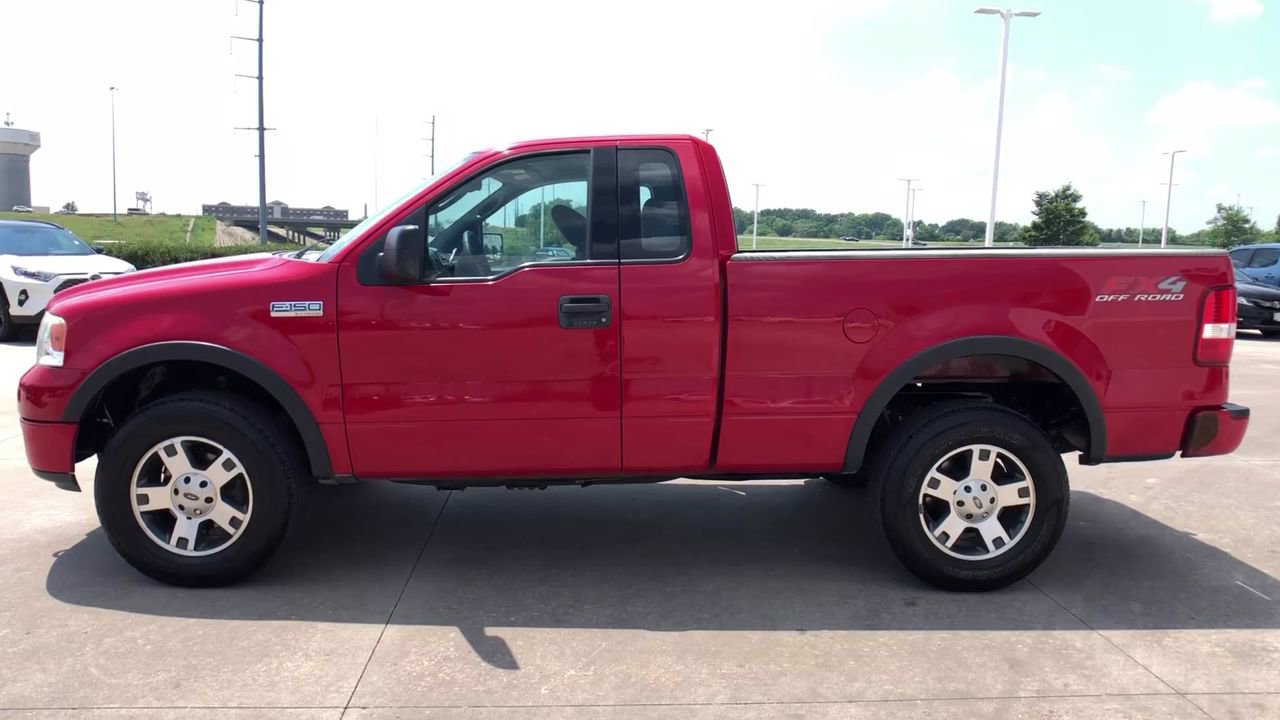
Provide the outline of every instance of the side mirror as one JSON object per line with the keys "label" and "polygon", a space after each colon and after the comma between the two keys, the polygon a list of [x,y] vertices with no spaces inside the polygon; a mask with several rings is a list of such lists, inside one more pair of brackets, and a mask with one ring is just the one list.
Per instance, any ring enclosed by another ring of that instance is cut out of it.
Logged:
{"label": "side mirror", "polygon": [[94,252],[98,254],[102,254],[106,252],[106,248],[102,245],[98,244],[95,244],[90,247]]}
{"label": "side mirror", "polygon": [[492,260],[501,259],[504,247],[504,236],[500,233],[485,232],[482,236],[485,255]]}
{"label": "side mirror", "polygon": [[395,284],[405,284],[421,282],[424,278],[425,265],[427,261],[425,241],[418,226],[406,225],[392,228],[385,239],[383,248],[379,258],[379,274],[385,280]]}

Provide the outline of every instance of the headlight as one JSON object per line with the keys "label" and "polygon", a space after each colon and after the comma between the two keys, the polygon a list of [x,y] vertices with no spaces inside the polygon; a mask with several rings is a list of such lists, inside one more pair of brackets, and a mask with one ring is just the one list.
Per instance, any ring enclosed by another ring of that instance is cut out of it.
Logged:
{"label": "headlight", "polygon": [[66,325],[63,319],[49,312],[45,312],[38,330],[36,346],[37,364],[53,367],[63,367],[66,339]]}
{"label": "headlight", "polygon": [[21,277],[32,279],[42,282],[47,282],[58,275],[55,273],[29,269],[12,264],[11,269],[13,273]]}
{"label": "headlight", "polygon": [[1244,297],[1240,296],[1237,296],[1237,301],[1238,305],[1253,305],[1250,301]]}

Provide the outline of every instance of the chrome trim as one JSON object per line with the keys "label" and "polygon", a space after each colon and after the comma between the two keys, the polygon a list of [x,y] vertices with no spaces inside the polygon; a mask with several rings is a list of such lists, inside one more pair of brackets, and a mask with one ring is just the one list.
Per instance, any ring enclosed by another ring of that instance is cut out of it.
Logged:
{"label": "chrome trim", "polygon": [[1051,248],[995,248],[967,249],[963,248],[930,250],[926,249],[886,249],[837,250],[833,251],[811,250],[781,251],[737,251],[730,259],[734,261],[760,261],[834,259],[907,259],[1027,257],[1092,257],[1213,256],[1227,257],[1226,251],[1217,249],[1145,249]]}
{"label": "chrome trim", "polygon": [[465,277],[440,277],[413,283],[407,283],[399,286],[431,285],[444,284],[465,284],[491,282],[508,276],[516,272],[528,269],[548,267],[571,267],[607,264],[617,264],[618,260],[614,258],[607,259],[593,259],[566,261],[559,261],[528,262],[508,269],[500,273],[487,276]]}

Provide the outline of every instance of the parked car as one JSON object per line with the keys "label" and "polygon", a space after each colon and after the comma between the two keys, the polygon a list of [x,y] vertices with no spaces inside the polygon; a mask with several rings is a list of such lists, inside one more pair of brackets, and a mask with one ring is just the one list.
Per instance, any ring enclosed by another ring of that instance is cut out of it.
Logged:
{"label": "parked car", "polygon": [[571,250],[561,247],[543,247],[534,251],[534,257],[543,260],[571,260],[575,257]]}
{"label": "parked car", "polygon": [[[536,141],[478,154],[356,226],[313,259],[261,254],[160,268],[78,286],[54,298],[37,334],[36,365],[20,379],[18,403],[29,464],[38,476],[76,490],[75,461],[98,455],[94,499],[105,534],[128,563],[162,582],[210,586],[234,581],[261,566],[278,546],[296,511],[297,485],[389,480],[451,488],[652,481],[688,477],[730,481],[777,478],[868,478],[876,514],[896,555],[916,575],[942,588],[986,591],[1022,578],[1045,559],[1066,527],[1069,492],[1064,453],[1086,464],[1225,454],[1239,446],[1248,424],[1249,409],[1226,402],[1237,305],[1229,258],[1218,250],[923,249],[739,252],[725,176],[714,148],[697,137],[654,135]],[[553,183],[555,196],[582,198],[582,206],[558,205],[547,214],[581,260],[529,262],[527,256],[488,253],[483,231],[533,205]]]}
{"label": "parked car", "polygon": [[855,236],[849,235],[839,237],[840,241],[853,242],[857,242],[860,240]]}
{"label": "parked car", "polygon": [[17,213],[31,213],[34,211],[31,207],[24,205],[16,205],[12,207],[12,212]]}
{"label": "parked car", "polygon": [[1270,286],[1256,283],[1239,269],[1234,272],[1237,294],[1238,329],[1258,329],[1265,337],[1280,337],[1280,289]]}
{"label": "parked car", "polygon": [[1252,282],[1272,286],[1280,286],[1280,243],[1265,243],[1234,248],[1229,251],[1233,266],[1242,271]]}
{"label": "parked car", "polygon": [[90,247],[66,229],[53,223],[31,220],[0,220],[0,341],[13,340],[21,325],[32,325],[39,322],[48,302],[53,295],[81,283],[133,271],[134,267],[127,262],[101,254],[102,247]]}

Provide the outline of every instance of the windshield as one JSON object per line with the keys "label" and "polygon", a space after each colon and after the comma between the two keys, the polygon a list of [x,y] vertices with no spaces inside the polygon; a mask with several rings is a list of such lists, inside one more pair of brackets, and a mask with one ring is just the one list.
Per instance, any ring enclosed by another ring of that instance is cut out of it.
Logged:
{"label": "windshield", "polygon": [[49,225],[0,225],[0,254],[23,256],[74,256],[95,254],[93,249],[64,229]]}
{"label": "windshield", "polygon": [[448,174],[474,157],[479,152],[474,152],[467,155],[435,176],[414,187],[359,223],[341,236],[314,259],[318,262],[326,262],[353,241],[360,237],[370,227],[380,222],[387,216],[402,205],[406,200],[422,191],[438,178]]}

